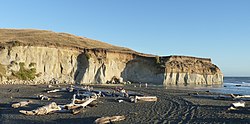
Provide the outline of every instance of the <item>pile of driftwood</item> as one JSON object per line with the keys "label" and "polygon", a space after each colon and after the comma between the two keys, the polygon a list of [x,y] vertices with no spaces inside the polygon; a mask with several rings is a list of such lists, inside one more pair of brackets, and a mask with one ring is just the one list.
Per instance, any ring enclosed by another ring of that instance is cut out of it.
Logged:
{"label": "pile of driftwood", "polygon": [[250,101],[250,95],[246,95],[234,94],[224,94],[226,95],[217,94],[219,95],[215,94],[205,94],[193,93],[188,95],[199,98],[205,98],[219,100],[233,100],[240,101],[238,100]]}
{"label": "pile of driftwood", "polygon": [[[64,92],[68,92],[73,93],[72,99],[70,103],[63,105],[58,105],[57,103],[53,102],[47,105],[38,108],[33,110],[20,110],[19,112],[26,115],[45,115],[51,113],[60,112],[69,112],[73,114],[77,114],[86,111],[85,107],[90,106],[88,107],[93,107],[97,106],[98,101],[97,103],[98,98],[103,97],[113,97],[119,102],[125,102],[123,101],[129,102],[136,103],[140,101],[157,101],[157,97],[155,96],[145,96],[141,94],[126,91],[124,88],[116,88],[112,91],[102,90],[96,90],[95,91],[93,87],[85,86],[86,87],[78,86],[72,86],[72,85],[66,88],[57,88],[52,90],[48,90],[47,93]],[[111,123],[109,122],[124,120],[126,116],[113,116],[111,117],[105,117],[99,118],[94,122],[99,123]],[[12,104],[13,109],[14,108],[18,108],[26,106],[34,102],[30,100],[27,101],[23,101],[16,103]],[[47,96],[41,94],[36,96],[37,99],[44,100],[50,100],[52,99]],[[54,88],[50,84],[49,88]]]}
{"label": "pile of driftwood", "polygon": [[243,109],[245,107],[245,103],[247,103],[244,101],[250,101],[250,95],[244,95],[236,94],[220,95],[201,95],[197,93],[192,93],[194,94],[190,94],[191,96],[199,98],[205,98],[219,100],[225,100],[236,101],[232,103],[228,109],[229,111]]}

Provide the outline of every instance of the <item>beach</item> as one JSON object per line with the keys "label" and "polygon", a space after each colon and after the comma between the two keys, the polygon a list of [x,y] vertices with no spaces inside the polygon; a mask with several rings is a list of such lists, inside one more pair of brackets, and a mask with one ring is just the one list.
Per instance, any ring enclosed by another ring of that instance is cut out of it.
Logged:
{"label": "beach", "polygon": [[[133,87],[132,85],[126,86],[125,84],[124,89],[149,96],[157,96],[158,100],[157,102],[137,102],[139,103],[123,102],[119,103],[112,97],[102,97],[97,100],[97,107],[87,107],[85,112],[74,115],[70,113],[53,113],[41,116],[29,116],[19,113],[19,110],[32,110],[55,101],[58,105],[70,103],[73,94],[66,92],[60,92],[47,94],[46,92],[49,88],[45,85],[0,85],[0,123],[5,124],[15,124],[13,123],[28,124],[32,123],[39,124],[44,124],[42,123],[51,124],[58,123],[67,124],[80,123],[85,124],[89,123],[92,124],[96,119],[100,117],[120,115],[125,115],[126,119],[115,123],[191,123],[246,123],[250,122],[250,102],[246,100],[246,106],[244,109],[237,111],[227,111],[231,103],[236,102],[231,100],[218,100],[206,98],[202,98],[194,97],[189,94],[197,94],[214,95],[219,94],[207,91],[203,91],[194,89],[172,88],[152,87]],[[16,109],[10,107],[12,103],[23,101],[24,100],[32,100],[33,103],[25,107]],[[46,94],[53,99],[49,101],[43,101],[33,98],[39,94]],[[111,90],[115,88],[115,86],[92,86],[96,89],[100,89]],[[62,87],[67,87],[63,85]]]}

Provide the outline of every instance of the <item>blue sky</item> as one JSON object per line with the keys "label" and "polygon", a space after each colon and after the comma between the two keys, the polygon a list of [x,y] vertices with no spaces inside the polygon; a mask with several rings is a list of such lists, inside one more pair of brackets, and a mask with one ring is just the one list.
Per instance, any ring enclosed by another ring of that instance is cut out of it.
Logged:
{"label": "blue sky", "polygon": [[250,76],[250,0],[0,0],[0,28],[30,28],[50,30],[57,32],[65,32],[102,41],[116,45],[130,48],[140,52],[161,55],[183,55],[212,58],[213,63],[219,66],[223,72],[225,76]]}

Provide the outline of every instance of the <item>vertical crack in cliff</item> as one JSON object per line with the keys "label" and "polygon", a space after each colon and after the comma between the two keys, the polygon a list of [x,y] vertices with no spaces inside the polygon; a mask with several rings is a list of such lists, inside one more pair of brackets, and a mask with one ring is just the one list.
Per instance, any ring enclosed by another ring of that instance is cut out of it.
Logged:
{"label": "vertical crack in cliff", "polygon": [[73,65],[73,55],[71,55],[70,60],[71,65]]}
{"label": "vertical crack in cliff", "polygon": [[203,76],[205,80],[206,86],[208,83],[208,75],[204,74],[203,75]]}
{"label": "vertical crack in cliff", "polygon": [[43,71],[45,74],[46,70],[46,65],[44,65],[44,71]]}
{"label": "vertical crack in cliff", "polygon": [[188,85],[188,73],[186,73],[184,77],[184,85]]}
{"label": "vertical crack in cliff", "polygon": [[8,51],[7,55],[10,56],[11,54],[11,49],[8,49]]}
{"label": "vertical crack in cliff", "polygon": [[176,77],[176,85],[178,85],[179,79],[179,72],[177,72]]}
{"label": "vertical crack in cliff", "polygon": [[60,71],[62,75],[63,73],[63,67],[61,62],[60,64]]}

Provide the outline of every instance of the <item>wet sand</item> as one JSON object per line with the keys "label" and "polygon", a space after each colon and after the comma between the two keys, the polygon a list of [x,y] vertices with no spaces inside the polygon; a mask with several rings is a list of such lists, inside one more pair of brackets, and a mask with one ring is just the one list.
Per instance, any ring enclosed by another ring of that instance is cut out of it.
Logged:
{"label": "wet sand", "polygon": [[[98,107],[86,108],[86,112],[75,115],[68,113],[53,113],[48,115],[38,116],[30,116],[22,115],[18,110],[31,110],[41,106],[46,105],[54,101],[58,104],[63,104],[70,103],[73,94],[66,92],[60,92],[47,94],[45,91],[48,89],[46,85],[38,85],[34,86],[28,85],[0,85],[0,124],[32,124],[30,123],[38,124],[46,123],[47,124],[53,123],[64,124],[92,124],[94,120],[100,117],[106,116],[125,115],[126,119],[117,123],[132,123],[130,124],[141,123],[143,124],[148,123],[213,123],[250,123],[250,102],[246,101],[246,108],[239,111],[227,111],[228,108],[233,101],[229,100],[217,100],[205,98],[198,98],[188,95],[191,93],[199,92],[201,94],[215,94],[202,91],[196,91],[192,89],[176,89],[174,88],[168,89],[152,87],[144,88],[137,88],[129,86],[125,86],[125,89],[129,91],[133,91],[147,95],[153,95],[158,97],[158,102],[146,102],[132,103],[126,102],[118,103],[114,98],[110,97],[98,98]],[[11,103],[21,101],[23,100],[32,100],[35,102],[26,107],[15,109],[11,108]],[[52,97],[52,101],[41,101],[33,98],[38,94],[44,94]],[[112,89],[112,86],[94,86],[95,89]],[[57,96],[59,98],[53,98],[53,96]]]}

